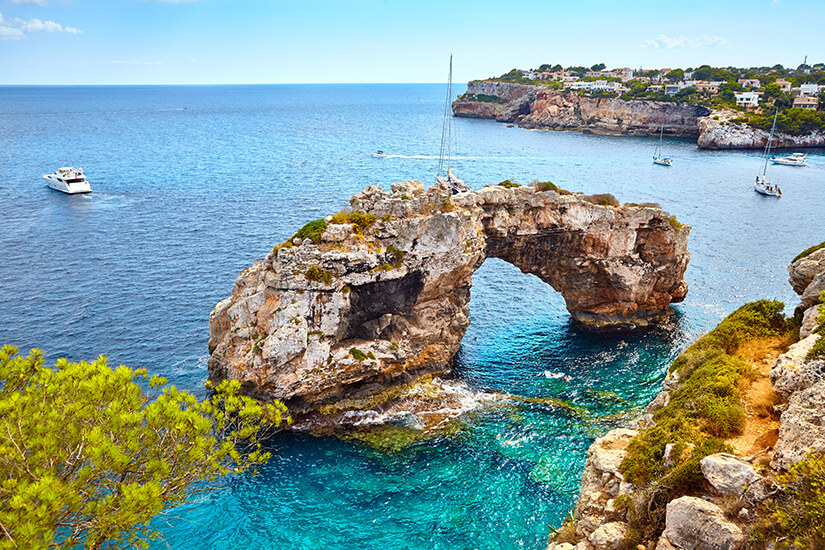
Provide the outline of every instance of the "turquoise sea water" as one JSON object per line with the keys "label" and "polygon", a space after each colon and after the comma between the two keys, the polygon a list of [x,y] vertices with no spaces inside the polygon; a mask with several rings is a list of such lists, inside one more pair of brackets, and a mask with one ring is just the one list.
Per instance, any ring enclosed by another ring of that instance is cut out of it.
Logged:
{"label": "turquoise sea water", "polygon": [[[499,260],[488,260],[473,278],[471,323],[452,373],[474,391],[498,391],[515,395],[514,406],[468,414],[458,432],[387,455],[351,442],[289,434],[270,442],[275,458],[256,475],[226,480],[206,500],[175,510],[161,531],[171,548],[462,548],[543,548],[549,534],[575,502],[585,451],[595,436],[630,419],[658,390],[667,365],[683,347],[743,302],[767,296],[795,304],[785,267],[796,252],[825,239],[820,228],[825,192],[825,153],[813,150],[808,168],[770,167],[770,174],[784,191],[781,200],[758,197],[750,187],[759,166],[758,152],[705,152],[686,141],[666,140],[665,152],[675,158],[670,169],[650,163],[655,140],[518,129],[489,121],[456,119],[457,147],[453,170],[474,187],[507,179],[525,183],[537,178],[574,191],[614,193],[620,201],[658,202],[692,228],[689,247],[693,256],[686,277],[692,288],[669,331],[596,337],[571,324],[559,294],[538,280]],[[444,89],[437,85],[94,87],[0,87],[0,341],[23,349],[42,347],[49,358],[89,359],[105,353],[112,363],[148,368],[187,390],[203,393],[209,310],[229,293],[235,276],[306,222],[341,209],[351,195],[369,184],[417,179],[430,183],[436,170]],[[49,190],[40,175],[70,164],[82,164],[95,190],[90,196],[67,196]],[[558,408],[540,398],[567,399],[582,410]],[[570,384],[545,378],[543,371],[570,373]],[[378,148],[398,157],[374,159],[368,155]]]}

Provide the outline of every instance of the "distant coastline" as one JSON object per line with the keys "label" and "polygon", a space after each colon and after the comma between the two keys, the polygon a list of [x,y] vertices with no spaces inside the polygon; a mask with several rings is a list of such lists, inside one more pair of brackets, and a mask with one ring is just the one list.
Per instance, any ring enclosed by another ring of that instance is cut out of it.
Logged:
{"label": "distant coastline", "polygon": [[662,130],[668,136],[696,139],[698,147],[708,149],[748,149],[765,147],[774,110],[780,113],[774,145],[778,147],[825,147],[825,114],[820,96],[825,95],[825,68],[821,65],[793,70],[775,68],[749,69],[716,69],[706,66],[695,69],[632,70],[627,68],[608,70],[602,65],[593,66],[590,70],[580,67],[565,69],[543,65],[541,70],[522,71],[515,69],[499,77],[469,82],[467,91],[453,102],[453,116],[493,119],[527,128],[541,128],[625,135],[653,135]]}

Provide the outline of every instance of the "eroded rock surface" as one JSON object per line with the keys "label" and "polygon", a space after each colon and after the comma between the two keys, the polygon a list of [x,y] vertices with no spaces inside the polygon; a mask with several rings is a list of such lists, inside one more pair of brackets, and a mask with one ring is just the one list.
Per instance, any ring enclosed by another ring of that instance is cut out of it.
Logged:
{"label": "eroded rock surface", "polygon": [[682,277],[689,258],[686,248],[689,228],[674,227],[660,208],[599,206],[577,196],[525,187],[510,189],[495,185],[453,196],[448,188],[438,185],[427,189],[419,182],[394,183],[390,192],[373,185],[350,199],[353,210],[367,215],[371,221],[353,224],[331,217],[314,239],[296,239],[280,246],[237,278],[230,297],[217,304],[210,317],[210,379],[240,379],[246,393],[262,398],[284,400],[295,415],[318,413],[328,416],[354,410],[370,409],[416,391],[415,384],[424,376],[445,372],[469,324],[468,307],[473,272],[489,257],[499,257],[551,284],[561,293],[574,320],[600,327],[637,326],[660,321],[669,314],[671,302],[683,299],[688,289]]}
{"label": "eroded rock surface", "polygon": [[[700,148],[713,149],[759,149],[765,147],[770,136],[770,132],[750,127],[746,124],[728,122],[708,117],[703,117],[698,122],[700,133],[697,144]],[[783,147],[789,148],[800,147],[820,147],[825,145],[825,133],[819,131],[804,135],[795,135],[776,133],[773,140],[773,146],[778,148]]]}
{"label": "eroded rock surface", "polygon": [[[556,90],[541,86],[495,81],[469,81],[467,93],[453,102],[453,114],[458,117],[485,118],[516,124],[529,128],[545,128],[616,134],[641,135],[657,135],[662,124],[666,135],[696,138],[698,147],[709,149],[763,149],[768,140],[769,132],[731,121],[739,114],[726,111],[712,112],[704,106],[687,103],[664,102],[583,96],[573,91]],[[775,134],[773,143],[775,147],[825,147],[825,132],[817,131],[805,135]]]}
{"label": "eroded rock surface", "polygon": [[[524,127],[580,130],[637,135],[657,135],[663,122],[665,133],[670,136],[697,137],[699,133],[698,119],[711,113],[706,107],[682,103],[643,101],[583,96],[578,93],[553,90],[545,87],[493,81],[470,81],[466,95],[452,103],[454,116],[476,118],[492,118],[500,122],[512,122]],[[475,98],[486,98],[482,102]],[[490,101],[496,97],[500,101]]]}
{"label": "eroded rock surface", "polygon": [[736,550],[742,548],[746,540],[745,536],[740,528],[734,524],[726,520],[722,511],[718,506],[699,498],[687,496],[671,501],[667,506],[665,536],[669,544],[681,550]]}

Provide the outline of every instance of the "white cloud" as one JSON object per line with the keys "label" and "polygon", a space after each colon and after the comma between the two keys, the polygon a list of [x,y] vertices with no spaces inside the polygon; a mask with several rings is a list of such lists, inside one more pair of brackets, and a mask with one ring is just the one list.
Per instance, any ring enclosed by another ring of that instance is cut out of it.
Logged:
{"label": "white cloud", "polygon": [[40,6],[46,6],[49,2],[46,0],[10,0],[10,4],[14,5],[29,4],[34,4]]}
{"label": "white cloud", "polygon": [[0,12],[0,40],[17,40],[25,38],[30,34],[59,32],[73,34],[81,34],[82,30],[72,27],[62,25],[53,21],[34,18],[26,20],[14,17],[10,18],[4,17]]}
{"label": "white cloud", "polygon": [[664,48],[668,49],[681,48],[708,47],[713,47],[727,44],[729,41],[723,37],[704,34],[693,38],[682,37],[669,37],[663,34],[658,34],[655,39],[645,41],[644,47],[649,48]]}

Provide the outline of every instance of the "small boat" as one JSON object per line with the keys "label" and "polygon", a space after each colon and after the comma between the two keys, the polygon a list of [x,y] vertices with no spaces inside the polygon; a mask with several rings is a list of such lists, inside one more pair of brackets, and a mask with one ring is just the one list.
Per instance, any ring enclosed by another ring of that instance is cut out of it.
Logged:
{"label": "small boat", "polygon": [[668,166],[672,166],[672,159],[669,157],[663,157],[661,153],[663,134],[664,121],[663,120],[660,130],[660,139],[658,143],[654,152],[653,159],[653,163],[659,165]]}
{"label": "small boat", "polygon": [[[452,121],[451,103],[452,85],[452,54],[450,60],[447,94],[444,115],[442,130],[441,144],[438,169],[436,178],[438,182],[446,185],[450,187],[453,194],[470,191],[471,189],[464,181],[454,175],[451,170]],[[446,163],[446,175],[442,176],[441,173]]]}
{"label": "small boat", "polygon": [[379,150],[375,152],[370,155],[374,158],[386,158],[389,156],[381,150]]}
{"label": "small boat", "polygon": [[771,157],[772,164],[791,166],[807,166],[806,158],[806,154],[802,153],[791,153],[793,154],[783,157]]}
{"label": "small boat", "polygon": [[771,132],[765,149],[763,170],[761,176],[757,174],[754,186],[754,191],[764,196],[775,197],[781,197],[781,191],[777,185],[770,183],[766,176],[768,161],[770,157],[770,151],[775,130],[776,122],[778,114],[778,108],[775,115]]}
{"label": "small boat", "polygon": [[766,179],[757,176],[756,180],[754,184],[754,190],[758,193],[765,196],[776,197],[781,197],[781,191],[778,186],[771,185]]}
{"label": "small boat", "polygon": [[54,173],[42,175],[48,181],[48,185],[51,189],[68,194],[73,194],[90,193],[91,189],[90,184],[84,174],[82,168],[66,167],[61,167]]}

